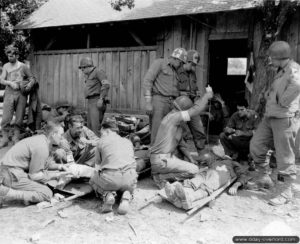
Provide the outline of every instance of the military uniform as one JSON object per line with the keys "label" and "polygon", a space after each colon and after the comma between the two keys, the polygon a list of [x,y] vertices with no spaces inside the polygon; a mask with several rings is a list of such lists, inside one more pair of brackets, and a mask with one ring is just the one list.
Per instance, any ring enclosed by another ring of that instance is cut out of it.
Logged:
{"label": "military uniform", "polygon": [[177,74],[175,70],[170,63],[169,59],[156,59],[152,64],[149,69],[144,78],[144,84],[145,96],[147,92],[151,92],[152,96],[153,111],[151,119],[151,145],[154,143],[160,123],[164,117],[166,115],[172,110],[173,106],[173,100],[179,96],[178,85],[178,79]]}
{"label": "military uniform", "polygon": [[300,65],[290,59],[285,67],[279,69],[270,88],[265,95],[267,101],[266,106],[266,111],[260,124],[250,143],[250,153],[255,162],[259,165],[264,165],[267,151],[271,148],[275,147],[278,171],[284,175],[296,175],[295,156],[295,151],[294,153],[296,136],[299,126],[299,120],[296,116],[299,109],[300,89]]}
{"label": "military uniform", "polygon": [[[105,101],[106,97],[110,84],[108,80],[106,75],[103,70],[99,70],[95,67],[85,78],[85,88],[84,93],[87,100],[88,107],[87,122],[88,128],[90,128],[95,134],[99,136],[99,132],[105,111],[106,111],[106,105]],[[97,105],[99,98],[104,100],[102,107],[99,108]]]}
{"label": "military uniform", "polygon": [[[12,179],[10,189],[18,190],[20,199],[24,200],[26,202],[36,202],[49,201],[53,194],[51,190],[46,186],[35,181],[31,180],[31,175],[42,172],[44,177],[40,179],[40,183],[44,183],[49,179],[46,175],[51,173],[46,171],[47,167],[47,159],[49,156],[49,149],[48,140],[45,135],[37,135],[32,137],[26,138],[20,141],[13,146],[5,155],[2,159],[0,163],[1,164],[7,167]],[[1,181],[0,186],[1,188]]]}
{"label": "military uniform", "polygon": [[236,130],[242,131],[243,135],[238,136],[233,133],[231,135],[224,132],[220,134],[220,141],[224,148],[226,155],[231,156],[237,153],[242,154],[245,158],[249,153],[249,149],[250,141],[253,135],[253,131],[257,128],[258,120],[258,116],[256,112],[252,110],[247,110],[247,116],[241,117],[239,116],[239,112],[235,112],[231,117],[226,127]]}
{"label": "military uniform", "polygon": [[[193,101],[200,97],[200,91],[198,90],[197,81],[196,75],[194,71],[186,72],[183,67],[179,67],[181,68],[177,71],[179,79],[178,88],[179,86],[180,95],[186,95]],[[205,145],[206,138],[204,129],[200,115],[195,115],[197,116],[192,117],[190,121],[186,122],[192,134],[195,146],[198,152],[198,153],[202,150],[204,149]]]}

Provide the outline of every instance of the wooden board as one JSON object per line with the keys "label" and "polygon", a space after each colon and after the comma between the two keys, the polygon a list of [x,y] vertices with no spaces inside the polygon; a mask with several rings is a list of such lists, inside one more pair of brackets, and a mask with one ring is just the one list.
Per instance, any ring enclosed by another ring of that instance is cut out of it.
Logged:
{"label": "wooden board", "polygon": [[129,109],[133,109],[133,96],[132,98],[134,83],[133,77],[134,69],[134,57],[133,52],[127,52],[127,81],[126,98],[126,108]]}
{"label": "wooden board", "polygon": [[138,51],[134,52],[134,75],[133,73],[134,79],[134,85],[133,94],[130,94],[133,99],[133,109],[135,109],[139,110],[140,108],[140,96],[141,78],[141,51]]}
{"label": "wooden board", "polygon": [[126,98],[127,92],[127,52],[120,52],[120,68],[119,87],[119,101],[120,103],[118,107],[122,108],[126,108],[127,106]]}

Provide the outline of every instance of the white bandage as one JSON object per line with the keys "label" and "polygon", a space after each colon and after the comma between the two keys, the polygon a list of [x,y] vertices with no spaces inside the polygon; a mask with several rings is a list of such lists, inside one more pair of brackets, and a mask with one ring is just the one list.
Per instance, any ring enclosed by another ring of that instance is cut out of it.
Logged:
{"label": "white bandage", "polygon": [[188,112],[189,111],[181,111],[181,114],[184,121],[190,121],[190,116]]}

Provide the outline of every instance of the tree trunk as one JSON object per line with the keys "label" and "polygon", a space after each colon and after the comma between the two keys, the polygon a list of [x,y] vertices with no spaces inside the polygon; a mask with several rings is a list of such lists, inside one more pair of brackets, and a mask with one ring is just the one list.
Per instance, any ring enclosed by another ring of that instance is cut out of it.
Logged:
{"label": "tree trunk", "polygon": [[265,101],[264,94],[269,88],[272,83],[274,76],[275,72],[271,70],[268,66],[268,49],[272,42],[276,41],[281,32],[281,30],[288,17],[292,16],[292,12],[296,11],[297,1],[288,1],[282,0],[278,3],[274,0],[265,0],[261,9],[258,14],[258,20],[256,24],[261,25],[262,34],[260,33],[261,40],[259,50],[256,56],[254,53],[254,61],[256,69],[254,80],[253,88],[253,92],[251,98],[250,104],[250,108],[255,110],[262,117],[264,112],[265,106]]}

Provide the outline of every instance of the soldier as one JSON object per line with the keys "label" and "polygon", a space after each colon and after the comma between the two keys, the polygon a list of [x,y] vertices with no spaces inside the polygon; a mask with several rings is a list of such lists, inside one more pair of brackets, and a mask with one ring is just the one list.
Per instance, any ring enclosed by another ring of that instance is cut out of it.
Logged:
{"label": "soldier", "polygon": [[48,105],[44,105],[42,109],[42,120],[45,122],[49,121],[58,122],[62,123],[63,126],[65,118],[69,114],[69,110],[71,106],[66,102],[58,102],[55,107],[56,108],[52,108],[52,109],[48,107],[49,108],[45,107]]}
{"label": "soldier", "polygon": [[179,96],[177,70],[182,64],[186,62],[186,50],[182,48],[176,48],[173,52],[170,58],[166,59],[156,59],[151,65],[144,78],[144,94],[146,102],[146,113],[150,116],[151,124],[151,145],[154,143],[157,132],[161,121],[167,113],[168,114],[172,109],[173,105],[173,101]]}
{"label": "soldier", "polygon": [[264,116],[250,143],[250,153],[257,167],[265,171],[268,171],[267,165],[265,165],[265,156],[268,150],[275,147],[278,171],[274,173],[274,179],[284,181],[284,185],[278,183],[276,187],[281,188],[281,193],[276,197],[270,200],[270,205],[281,205],[290,201],[293,197],[293,190],[296,190],[295,193],[300,192],[299,185],[297,190],[295,182],[296,178],[295,151],[294,153],[296,136],[299,126],[299,120],[297,117],[297,111],[299,110],[300,88],[300,66],[290,58],[291,54],[291,50],[289,44],[283,41],[274,41],[269,48],[269,65],[277,71],[273,82],[270,88],[265,92],[266,103],[266,107]]}
{"label": "soldier", "polygon": [[220,141],[225,150],[225,154],[229,156],[234,160],[243,159],[248,159],[250,141],[258,124],[258,115],[255,111],[247,109],[248,105],[247,100],[243,99],[237,102],[237,111],[231,117],[227,125],[224,130],[220,135]]}
{"label": "soldier", "polygon": [[[3,106],[3,115],[1,123],[2,131],[2,138],[0,142],[0,148],[7,146],[9,141],[8,136],[11,121],[15,111],[15,120],[14,135],[12,139],[13,143],[19,142],[20,132],[21,128],[22,128],[25,111],[27,100],[27,95],[23,94],[20,89],[21,84],[25,91],[30,91],[36,82],[29,68],[23,63],[18,60],[18,49],[12,45],[5,48],[5,52],[8,58],[9,62],[4,65],[2,73],[0,79],[0,83],[6,86],[4,99]],[[24,85],[24,80],[29,81]]]}
{"label": "soldier", "polygon": [[129,209],[129,203],[132,198],[133,193],[136,187],[137,181],[136,165],[133,146],[130,140],[123,138],[117,134],[118,128],[115,122],[111,120],[103,123],[102,125],[100,142],[98,143],[96,151],[96,168],[97,170],[89,182],[97,193],[102,195],[104,199],[104,203],[102,207],[102,212],[108,212],[112,211],[112,207],[115,202],[115,196],[118,190],[121,194],[121,201],[118,210],[118,214],[126,214]]}
{"label": "soldier", "polygon": [[85,77],[85,97],[88,101],[87,100],[88,107],[87,122],[87,126],[99,137],[99,132],[105,111],[106,111],[106,105],[108,101],[107,97],[110,86],[109,82],[106,75],[103,70],[99,70],[94,66],[91,58],[87,57],[81,59],[79,68],[83,73]]}
{"label": "soldier", "polygon": [[[195,104],[186,96],[179,96],[173,103],[173,110],[166,115],[161,122],[156,139],[152,147],[151,146],[150,159],[153,179],[159,188],[163,188],[167,181],[173,181],[182,180],[194,177],[199,171],[196,161],[192,157],[190,153],[187,149],[182,139],[182,123],[189,121],[191,117],[198,115],[204,110],[209,99],[212,98],[213,92],[212,94],[211,87],[205,95],[202,98],[197,100]],[[177,149],[191,162],[182,160],[174,155]]]}
{"label": "soldier", "polygon": [[49,154],[52,149],[53,145],[57,145],[61,140],[63,132],[63,128],[58,124],[50,122],[45,128],[45,133],[24,139],[15,144],[5,155],[0,162],[0,206],[3,200],[7,201],[14,200],[22,200],[26,203],[35,203],[45,201],[49,201],[53,194],[51,190],[45,185],[41,184],[53,179],[59,179],[69,174],[69,172],[52,172],[47,170],[54,170],[67,171],[66,167],[60,164],[57,164],[52,161],[47,161]]}
{"label": "soldier", "polygon": [[[200,98],[201,91],[198,89],[197,80],[195,69],[198,64],[200,60],[200,54],[195,50],[189,50],[187,53],[187,58],[186,62],[183,66],[178,69],[180,96],[184,95],[189,97],[193,102]],[[199,155],[201,151],[205,148],[205,144],[206,138],[204,128],[201,119],[200,115],[198,115],[191,118],[191,119],[187,124],[192,134],[195,146],[197,150]]]}

